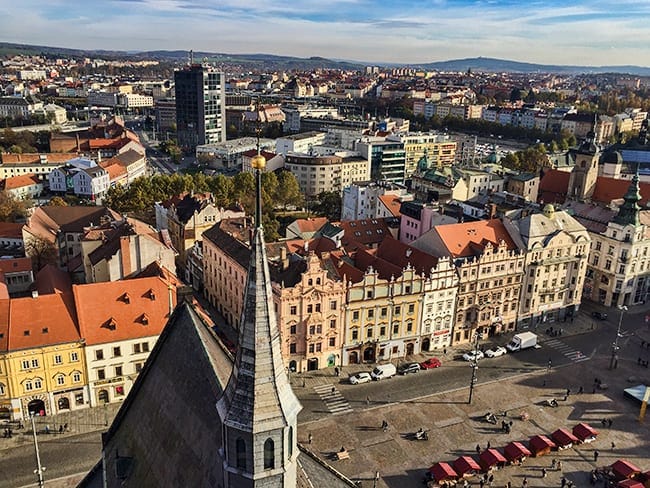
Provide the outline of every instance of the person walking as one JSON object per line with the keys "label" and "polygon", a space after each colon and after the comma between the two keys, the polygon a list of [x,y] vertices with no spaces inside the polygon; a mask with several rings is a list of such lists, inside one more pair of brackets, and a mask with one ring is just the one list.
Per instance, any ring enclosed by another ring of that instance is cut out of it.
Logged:
{"label": "person walking", "polygon": [[594,462],[597,462],[599,455],[599,451],[597,450],[595,450],[593,454],[594,458]]}
{"label": "person walking", "polygon": [[370,404],[370,398],[368,395],[366,398],[366,405],[369,406]]}
{"label": "person walking", "polygon": [[528,481],[526,475],[523,479],[522,484],[522,488],[527,488],[528,485]]}
{"label": "person walking", "polygon": [[552,362],[550,358],[549,358],[547,366],[547,371],[550,371],[552,367]]}
{"label": "person walking", "polygon": [[308,436],[308,444],[311,445],[313,441],[313,437],[312,433],[309,433]]}
{"label": "person walking", "polygon": [[542,468],[542,478],[546,478],[547,474],[547,472],[546,468]]}
{"label": "person walking", "polygon": [[566,486],[567,481],[565,477],[563,476],[561,479],[561,488],[565,488]]}
{"label": "person walking", "polygon": [[489,450],[491,446],[490,440],[489,442],[488,440],[486,449]]}
{"label": "person walking", "polygon": [[557,460],[554,458],[553,457],[551,464],[551,469],[555,470],[556,468]]}

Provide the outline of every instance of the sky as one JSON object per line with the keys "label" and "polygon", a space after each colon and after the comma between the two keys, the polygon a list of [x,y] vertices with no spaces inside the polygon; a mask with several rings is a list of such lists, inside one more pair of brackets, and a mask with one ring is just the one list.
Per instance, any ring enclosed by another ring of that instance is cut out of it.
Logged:
{"label": "sky", "polygon": [[0,4],[0,41],[73,48],[139,51],[148,50],[188,50],[238,54],[262,53],[303,57],[317,56],[373,63],[413,64],[481,56],[544,64],[581,65],[650,65],[650,1],[645,0],[466,0],[111,0],[3,0]]}

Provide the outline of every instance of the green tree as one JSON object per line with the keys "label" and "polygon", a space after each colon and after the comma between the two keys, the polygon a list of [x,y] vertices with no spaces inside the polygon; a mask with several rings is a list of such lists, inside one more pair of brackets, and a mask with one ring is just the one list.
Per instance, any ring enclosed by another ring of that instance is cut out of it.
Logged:
{"label": "green tree", "polygon": [[264,172],[261,176],[261,181],[263,204],[264,208],[272,209],[276,207],[277,203],[277,197],[279,184],[277,176],[274,172]]}
{"label": "green tree", "polygon": [[300,190],[298,182],[294,174],[289,171],[281,171],[278,176],[278,184],[277,201],[279,205],[286,209],[287,206],[293,206],[298,207],[302,206],[304,201],[302,193]]}
{"label": "green tree", "polygon": [[331,221],[339,221],[341,216],[341,197],[338,192],[332,191],[334,192],[322,192],[318,195],[316,204],[312,206],[312,210],[318,215],[327,217]]}
{"label": "green tree", "polygon": [[256,187],[254,173],[246,172],[241,172],[233,177],[233,193],[232,195],[234,202],[239,202],[243,207],[248,215],[253,215],[255,210],[255,197]]}
{"label": "green tree", "polygon": [[23,200],[15,198],[12,194],[6,191],[0,191],[0,221],[5,222],[14,222],[25,219],[28,214],[28,210],[30,202],[29,200]]}
{"label": "green tree", "polygon": [[49,206],[60,206],[58,207],[64,206],[68,206],[68,204],[63,198],[59,196],[54,196],[56,197],[51,198],[47,204]]}
{"label": "green tree", "polygon": [[557,142],[554,140],[550,141],[549,150],[551,153],[555,153],[559,151],[559,147]]}
{"label": "green tree", "polygon": [[218,174],[209,180],[208,181],[208,186],[214,197],[216,204],[221,207],[226,207],[232,203],[233,199],[234,187],[233,180],[222,174]]}

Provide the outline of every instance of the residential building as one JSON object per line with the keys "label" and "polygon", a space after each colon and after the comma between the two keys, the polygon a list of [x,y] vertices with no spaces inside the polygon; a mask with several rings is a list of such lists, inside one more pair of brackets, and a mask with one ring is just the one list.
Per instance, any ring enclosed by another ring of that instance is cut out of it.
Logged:
{"label": "residential building", "polygon": [[103,167],[97,166],[92,168],[84,169],[75,172],[72,178],[75,196],[76,195],[94,202],[99,205],[102,203],[107,191],[110,186],[110,180],[109,173]]}
{"label": "residential building", "polygon": [[406,177],[412,175],[417,169],[418,161],[426,154],[432,165],[437,167],[454,164],[457,143],[448,135],[429,133],[400,133],[387,136],[386,141],[394,141],[403,143],[406,157],[405,166]]}
{"label": "residential building", "polygon": [[349,185],[343,188],[341,216],[341,221],[378,218],[378,208],[381,204],[379,197],[386,195],[391,195],[401,197],[407,197],[407,191],[404,186],[384,181],[361,181]]}
{"label": "residential building", "polygon": [[32,114],[43,107],[43,103],[42,102],[31,97],[0,97],[0,117],[5,117],[29,119]]}
{"label": "residential building", "polygon": [[35,174],[27,174],[23,175],[10,177],[1,182],[2,189],[13,196],[15,198],[20,200],[25,199],[33,199],[39,197],[43,191],[43,184],[41,179]]}
{"label": "residential building", "polygon": [[312,149],[316,146],[322,146],[326,137],[326,132],[315,131],[311,131],[282,137],[276,140],[275,149],[275,153],[286,155],[290,153],[296,153],[313,154]]}
{"label": "residential building", "polygon": [[502,222],[496,219],[473,222],[441,225],[436,226],[411,244],[414,247],[439,258],[446,257],[453,259],[459,277],[458,294],[452,344],[467,344],[474,340],[476,333],[481,337],[498,335],[515,330],[524,268],[525,253],[518,248]]}
{"label": "residential building", "polygon": [[459,279],[451,258],[439,258],[435,267],[425,276],[422,299],[420,325],[420,348],[421,352],[439,350],[451,346]]}
{"label": "residential building", "polygon": [[304,258],[290,263],[286,257],[281,261],[278,275],[272,284],[273,296],[280,335],[284,363],[291,372],[302,372],[343,365],[340,356],[344,330],[343,313],[345,302],[345,289],[343,281],[336,276],[331,276],[314,252],[309,252]]}
{"label": "residential building", "polygon": [[565,211],[556,211],[552,204],[546,204],[542,213],[533,213],[520,218],[504,219],[504,223],[514,240],[525,253],[525,267],[519,304],[518,327],[537,327],[573,318],[577,314],[581,301],[588,261],[591,238],[585,227]]}
{"label": "residential building", "polygon": [[176,110],[176,121],[178,144],[185,152],[194,152],[198,145],[221,143],[226,141],[225,108],[225,81],[223,73],[212,68],[198,64],[193,64],[174,71]]}
{"label": "residential building", "polygon": [[0,280],[6,285],[8,293],[13,296],[20,295],[28,292],[34,281],[32,262],[30,258],[23,257],[15,258],[10,258],[3,256],[0,260]]}
{"label": "residential building", "polygon": [[5,153],[0,155],[2,162],[0,165],[0,178],[4,179],[22,175],[33,174],[37,175],[41,181],[45,181],[52,170],[64,166],[69,161],[75,158],[75,154],[48,153],[42,154],[35,153],[13,154]]}
{"label": "residential building", "polygon": [[535,202],[538,200],[538,195],[540,180],[539,175],[534,173],[519,173],[521,174],[511,175],[507,178],[505,185],[505,190],[510,193],[520,196],[528,201]]}
{"label": "residential building", "polygon": [[162,133],[173,130],[176,126],[176,102],[174,98],[161,98],[154,101],[157,132]]}
{"label": "residential building", "polygon": [[123,401],[127,396],[170,316],[176,303],[175,289],[163,279],[154,277],[81,285],[73,285],[73,290],[80,333],[84,340],[83,354],[88,373],[88,398],[92,408],[103,404]]}
{"label": "residential building", "polygon": [[173,248],[177,251],[177,264],[184,272],[187,251],[192,248],[196,241],[201,241],[203,232],[222,220],[231,218],[244,217],[245,213],[241,208],[229,209],[220,208],[215,203],[211,193],[202,194],[187,194],[180,201],[172,203],[167,213],[167,227]]}
{"label": "residential building", "polygon": [[406,154],[403,142],[393,141],[372,141],[368,139],[362,139],[357,145],[357,149],[363,157],[367,159],[370,164],[370,174],[368,179],[379,180],[384,180],[389,182],[403,185],[406,177]]}

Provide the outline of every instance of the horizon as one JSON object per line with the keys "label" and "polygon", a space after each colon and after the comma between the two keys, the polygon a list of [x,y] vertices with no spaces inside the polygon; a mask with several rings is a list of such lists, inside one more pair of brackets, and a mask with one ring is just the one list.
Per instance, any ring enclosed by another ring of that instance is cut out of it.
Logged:
{"label": "horizon", "polygon": [[[448,60],[482,57],[537,64],[585,66],[611,66],[632,65],[650,67],[650,31],[644,25],[650,17],[650,5],[625,0],[615,3],[609,0],[582,1],[568,6],[558,0],[525,2],[518,0],[432,0],[426,3],[410,0],[391,2],[384,0],[334,0],[326,4],[316,0],[305,0],[297,6],[286,0],[222,0],[217,6],[206,0],[115,0],[82,2],[78,0],[29,0],[0,8],[0,28],[5,42],[76,49],[138,52],[159,50],[290,56],[303,58],[318,57],[369,64],[415,65]],[[93,15],[83,15],[91,5]]]}

